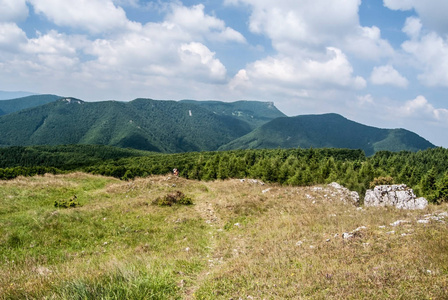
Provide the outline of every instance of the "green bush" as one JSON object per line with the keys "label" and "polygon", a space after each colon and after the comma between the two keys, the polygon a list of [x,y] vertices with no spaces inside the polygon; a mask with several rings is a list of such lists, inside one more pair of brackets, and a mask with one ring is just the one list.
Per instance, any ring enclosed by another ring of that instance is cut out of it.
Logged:
{"label": "green bush", "polygon": [[193,203],[192,199],[191,198],[186,196],[180,191],[176,191],[175,193],[168,194],[163,197],[159,197],[155,199],[152,203],[155,205],[164,206],[171,206],[175,204],[186,205],[192,205]]}
{"label": "green bush", "polygon": [[77,207],[82,205],[77,201],[77,197],[75,194],[74,197],[69,200],[57,200],[54,202],[54,206],[58,208],[72,208]]}
{"label": "green bush", "polygon": [[393,178],[389,176],[390,177],[378,177],[373,179],[373,181],[371,181],[369,185],[370,189],[372,189],[376,187],[374,186],[383,185],[390,185],[394,184],[394,180]]}

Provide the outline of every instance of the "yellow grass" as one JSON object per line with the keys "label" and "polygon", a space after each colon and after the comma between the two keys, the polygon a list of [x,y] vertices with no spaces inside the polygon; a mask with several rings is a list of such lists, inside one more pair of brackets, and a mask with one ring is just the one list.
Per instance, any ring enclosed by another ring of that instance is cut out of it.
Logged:
{"label": "yellow grass", "polygon": [[[431,206],[422,211],[408,211],[391,208],[360,208],[342,202],[339,195],[330,187],[286,187],[233,180],[209,182],[191,181],[176,177],[158,176],[126,182],[78,173],[77,174],[24,178],[0,182],[3,195],[11,195],[20,202],[14,211],[0,211],[0,246],[7,250],[6,243],[11,240],[11,232],[19,230],[15,222],[30,215],[35,217],[34,226],[23,221],[24,227],[41,226],[43,235],[48,229],[78,238],[79,246],[70,239],[59,242],[50,235],[46,253],[39,245],[23,244],[21,247],[0,256],[0,299],[27,296],[41,298],[63,298],[66,287],[73,287],[78,280],[90,287],[102,284],[119,273],[127,279],[143,276],[172,283],[172,290],[148,298],[215,299],[437,299],[448,298],[448,218],[440,214],[448,211],[448,205]],[[80,208],[60,210],[51,207],[51,201],[43,201],[41,206],[28,208],[26,203],[47,188],[49,197],[70,197],[75,191],[84,205]],[[153,199],[178,190],[192,198],[195,204],[187,207],[161,207],[150,205]],[[131,280],[125,291],[132,293],[133,286]],[[68,226],[76,226],[79,230],[70,232]],[[343,238],[343,233],[352,233],[352,238]],[[398,220],[406,221],[396,226],[390,225]],[[417,222],[426,218],[429,223]],[[15,255],[19,261],[11,261]],[[50,226],[60,226],[57,230]]]}

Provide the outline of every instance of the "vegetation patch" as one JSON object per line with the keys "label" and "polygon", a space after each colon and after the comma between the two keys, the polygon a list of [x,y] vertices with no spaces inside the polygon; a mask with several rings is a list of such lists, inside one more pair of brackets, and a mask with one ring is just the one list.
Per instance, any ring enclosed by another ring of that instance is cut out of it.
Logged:
{"label": "vegetation patch", "polygon": [[58,208],[73,208],[77,207],[82,206],[77,199],[77,197],[75,194],[71,199],[67,200],[66,199],[60,200],[55,200],[54,202],[54,206]]}
{"label": "vegetation patch", "polygon": [[186,196],[185,194],[180,191],[175,191],[177,192],[167,194],[166,196],[156,198],[152,203],[155,205],[164,206],[171,206],[176,204],[183,205],[190,205],[194,204],[192,199],[191,198]]}
{"label": "vegetation patch", "polygon": [[385,185],[392,185],[394,184],[394,180],[392,177],[388,176],[386,177],[380,177],[374,178],[374,180],[370,182],[369,186],[371,190],[372,189],[376,187],[374,186]]}

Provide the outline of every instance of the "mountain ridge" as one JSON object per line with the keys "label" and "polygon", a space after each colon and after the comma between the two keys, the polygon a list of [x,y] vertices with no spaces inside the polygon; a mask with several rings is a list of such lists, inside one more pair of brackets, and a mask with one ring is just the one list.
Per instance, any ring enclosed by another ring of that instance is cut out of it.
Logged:
{"label": "mountain ridge", "polygon": [[[65,144],[97,144],[167,153],[243,149],[276,148],[336,148],[363,149],[367,156],[382,150],[398,151],[405,150],[416,151],[434,147],[431,143],[414,133],[404,129],[382,129],[357,123],[337,114],[307,115],[288,117],[276,108],[272,102],[250,101],[245,100],[232,102],[184,100],[179,101],[139,98],[126,102],[112,100],[108,101],[86,102],[76,98],[51,95],[40,95],[16,99],[20,103],[9,107],[0,105],[0,111],[5,113],[0,119],[0,146],[56,145]],[[6,100],[10,105],[15,100]],[[39,106],[40,101],[45,103]],[[27,107],[17,111],[21,107]]]}
{"label": "mountain ridge", "polygon": [[298,147],[305,148],[324,148],[326,147],[337,148],[363,149],[366,155],[371,155],[376,152],[384,150],[395,151],[408,150],[413,151],[422,150],[435,147],[432,143],[412,132],[404,129],[384,129],[366,125],[352,121],[336,113],[328,113],[317,115],[305,115],[275,119],[261,126],[248,134],[220,147],[220,150],[275,148],[294,148]]}
{"label": "mountain ridge", "polygon": [[213,150],[221,145],[249,132],[251,127],[242,121],[214,114],[207,110],[196,105],[171,101],[160,101],[149,99],[138,99],[128,102],[111,101],[91,102],[86,102],[73,98],[63,98],[54,102],[16,112],[0,117],[0,145],[5,146],[19,145],[100,144],[169,153],[178,152]]}

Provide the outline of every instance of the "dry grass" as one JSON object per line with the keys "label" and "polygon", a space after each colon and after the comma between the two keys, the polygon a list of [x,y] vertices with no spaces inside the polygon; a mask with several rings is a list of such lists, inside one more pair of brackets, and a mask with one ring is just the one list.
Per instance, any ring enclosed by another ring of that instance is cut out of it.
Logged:
{"label": "dry grass", "polygon": [[[214,299],[328,299],[442,299],[448,297],[448,218],[440,214],[448,211],[448,205],[430,206],[425,211],[409,211],[380,208],[359,208],[343,202],[335,191],[328,187],[285,187],[233,180],[209,182],[190,181],[174,177],[158,176],[127,182],[81,174],[25,178],[0,183],[3,195],[13,195],[17,203],[13,211],[0,204],[0,247],[4,252],[0,257],[0,298],[63,298],[74,294],[83,297],[101,297],[105,299],[119,299],[118,295],[134,298],[139,294],[141,299],[153,298]],[[28,205],[33,193],[39,195],[41,188],[47,189],[47,197],[52,198],[79,193],[84,207],[57,211],[41,198],[39,204]],[[193,199],[195,205],[188,207],[159,207],[150,204],[152,200],[178,189]],[[25,236],[21,230],[29,230],[42,234],[42,238]],[[12,234],[18,234],[19,247],[14,246]],[[343,238],[343,233],[352,233],[352,238]],[[406,221],[396,226],[390,225],[398,220]]]}

